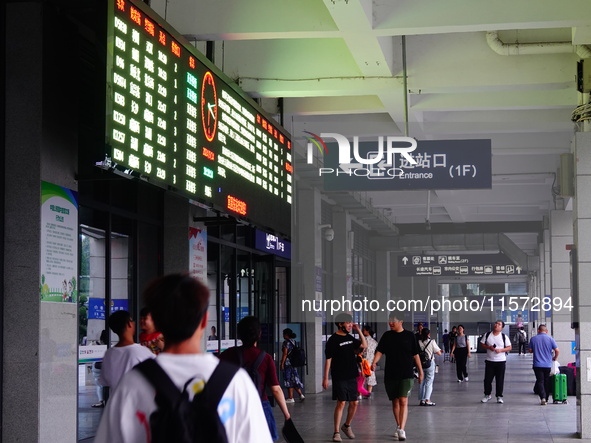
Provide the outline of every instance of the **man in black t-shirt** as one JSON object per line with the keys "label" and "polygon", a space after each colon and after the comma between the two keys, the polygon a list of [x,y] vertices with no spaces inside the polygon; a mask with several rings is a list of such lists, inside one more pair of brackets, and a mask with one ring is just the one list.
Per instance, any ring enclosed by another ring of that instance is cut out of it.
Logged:
{"label": "man in black t-shirt", "polygon": [[[325,354],[326,358],[322,385],[324,389],[328,389],[329,379],[329,371],[332,376],[332,398],[337,401],[334,414],[334,426],[333,441],[341,442],[340,429],[351,439],[356,438],[350,426],[357,408],[358,402],[357,378],[359,374],[356,356],[358,351],[367,347],[367,343],[358,325],[352,323],[352,318],[350,314],[342,313],[335,318],[335,324],[338,329],[328,340],[326,344]],[[340,428],[340,424],[345,404],[348,400],[349,404],[345,424]],[[360,340],[355,339],[350,333],[353,328],[359,333]]]}
{"label": "man in black t-shirt", "polygon": [[422,366],[418,354],[419,350],[416,338],[412,332],[404,330],[402,316],[398,314],[391,314],[389,321],[390,330],[383,334],[378,344],[371,369],[375,371],[376,365],[385,353],[388,357],[385,372],[384,383],[388,397],[392,402],[393,411],[397,426],[394,438],[401,441],[406,440],[405,427],[408,414],[408,398],[414,383],[414,373],[413,368],[417,367],[419,374],[418,382],[422,382],[423,376]]}

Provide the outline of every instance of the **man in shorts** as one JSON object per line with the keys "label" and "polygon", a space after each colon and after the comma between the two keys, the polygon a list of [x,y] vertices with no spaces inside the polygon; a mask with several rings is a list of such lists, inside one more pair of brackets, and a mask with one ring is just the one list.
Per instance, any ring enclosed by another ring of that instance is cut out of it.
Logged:
{"label": "man in shorts", "polygon": [[419,356],[419,348],[414,334],[410,331],[404,330],[402,315],[395,313],[390,315],[389,322],[390,330],[383,334],[378,344],[372,365],[373,371],[384,353],[388,356],[385,372],[384,383],[388,397],[392,402],[393,412],[397,427],[393,439],[402,441],[406,440],[405,426],[408,415],[408,398],[413,386],[415,377],[413,368],[416,367],[418,371],[418,381],[421,382],[423,378],[423,371]]}
{"label": "man in shorts", "polygon": [[[327,341],[325,352],[326,359],[324,369],[324,375],[322,385],[324,389],[328,389],[329,379],[329,370],[332,376],[332,398],[337,401],[334,413],[334,426],[333,441],[341,442],[340,428],[350,440],[355,438],[351,425],[358,403],[358,391],[357,378],[359,373],[356,356],[359,350],[367,348],[367,343],[358,325],[352,323],[352,318],[350,314],[342,313],[335,318],[335,324],[338,329]],[[346,420],[344,425],[340,427],[345,402],[349,402]],[[355,339],[350,333],[353,328],[359,333],[360,340]]]}

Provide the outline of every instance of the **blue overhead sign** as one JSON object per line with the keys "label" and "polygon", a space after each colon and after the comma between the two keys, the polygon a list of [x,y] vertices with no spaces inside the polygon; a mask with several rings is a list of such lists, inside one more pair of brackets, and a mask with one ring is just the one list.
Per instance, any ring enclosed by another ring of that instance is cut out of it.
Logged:
{"label": "blue overhead sign", "polygon": [[519,266],[516,266],[510,259],[503,254],[445,255],[419,255],[407,254],[398,257],[398,276],[403,277],[430,276],[495,276],[521,275],[523,269]]}
{"label": "blue overhead sign", "polygon": [[398,152],[389,155],[389,145],[396,146],[397,142],[389,143],[387,137],[381,137],[381,141],[351,143],[350,163],[343,163],[342,147],[335,143],[326,143],[323,167],[319,169],[319,175],[323,177],[325,191],[361,191],[439,189],[490,189],[492,185],[491,150],[491,140],[419,140],[414,150],[407,149],[404,155]]}
{"label": "blue overhead sign", "polygon": [[270,253],[287,259],[291,259],[291,243],[275,235],[256,229],[255,246],[256,249]]}

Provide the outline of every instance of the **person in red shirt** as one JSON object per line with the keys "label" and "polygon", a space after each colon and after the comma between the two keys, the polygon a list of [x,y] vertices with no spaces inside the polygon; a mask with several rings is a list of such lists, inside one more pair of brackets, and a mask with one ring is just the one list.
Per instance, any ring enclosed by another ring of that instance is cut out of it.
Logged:
{"label": "person in red shirt", "polygon": [[[220,354],[219,359],[237,364],[246,369],[249,374],[252,372],[254,364],[260,361],[257,369],[259,386],[255,386],[259,393],[271,435],[274,441],[278,440],[278,434],[276,424],[271,406],[266,393],[266,387],[269,387],[286,420],[289,421],[291,417],[285,401],[285,397],[278,380],[275,363],[272,357],[261,349],[256,348],[261,335],[261,328],[259,320],[253,316],[246,316],[238,324],[237,329],[238,337],[242,342],[242,346],[238,346],[230,348]],[[258,360],[261,353],[265,353],[263,360]]]}
{"label": "person in red shirt", "polygon": [[164,348],[164,341],[163,334],[156,330],[152,317],[148,309],[145,307],[140,310],[140,326],[141,332],[139,336],[139,341],[141,345],[149,348],[154,354],[158,355]]}

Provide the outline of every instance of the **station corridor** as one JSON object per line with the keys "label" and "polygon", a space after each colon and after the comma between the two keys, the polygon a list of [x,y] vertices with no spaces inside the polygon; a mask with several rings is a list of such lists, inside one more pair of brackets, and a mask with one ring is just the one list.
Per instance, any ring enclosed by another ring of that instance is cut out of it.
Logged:
{"label": "station corridor", "polygon": [[[540,406],[538,396],[532,392],[535,379],[531,366],[532,355],[522,356],[512,353],[508,356],[504,394],[504,404],[497,404],[494,398],[486,405],[480,402],[483,396],[484,354],[474,354],[468,362],[469,382],[457,383],[455,373],[455,364],[445,361],[442,356],[435,359],[440,367],[435,377],[432,400],[437,405],[433,407],[420,407],[417,398],[419,388],[415,385],[409,401],[409,417],[406,428],[407,442],[473,442],[478,441],[515,443],[520,442],[551,443],[579,440],[576,435],[576,397],[568,397],[568,404],[553,404],[551,397],[548,406]],[[372,399],[361,400],[352,427],[356,435],[355,442],[371,442],[394,441],[395,423],[383,384],[383,371],[378,371],[378,382]],[[305,401],[288,404],[296,427],[306,442],[332,442],[332,425],[334,406],[330,390],[317,394],[307,393]],[[92,425],[98,418],[100,410],[90,410],[90,402],[94,400],[94,395],[88,395],[89,406],[81,415],[81,438],[85,424]],[[279,408],[275,406],[274,410],[278,426],[284,422]],[[569,362],[563,352],[560,362],[565,365]],[[92,442],[92,437],[80,441]],[[343,441],[349,440],[342,432]],[[81,402],[87,401],[82,397]]]}

